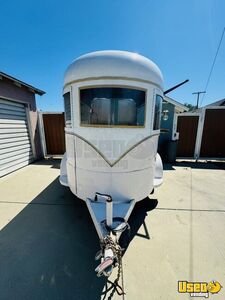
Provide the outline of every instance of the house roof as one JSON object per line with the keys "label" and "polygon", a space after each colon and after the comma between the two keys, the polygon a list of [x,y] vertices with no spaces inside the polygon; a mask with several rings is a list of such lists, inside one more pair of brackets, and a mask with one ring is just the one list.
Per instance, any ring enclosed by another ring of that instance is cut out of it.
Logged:
{"label": "house roof", "polygon": [[41,95],[45,94],[46,93],[42,90],[38,89],[37,88],[22,81],[5,73],[0,71],[0,79],[5,78],[11,81],[15,84],[20,87],[23,86],[29,89],[29,91],[36,94]]}
{"label": "house roof", "polygon": [[207,105],[204,107],[217,106],[225,106],[225,98],[223,99],[222,99]]}
{"label": "house roof", "polygon": [[169,103],[170,103],[175,106],[178,110],[182,112],[190,110],[189,109],[189,108],[177,101],[167,96],[164,96],[164,100]]}
{"label": "house roof", "polygon": [[225,106],[225,98],[220,100],[219,100],[205,106],[199,108],[193,111],[194,112],[200,112],[203,110],[201,109],[212,107],[218,106],[222,107],[220,106]]}

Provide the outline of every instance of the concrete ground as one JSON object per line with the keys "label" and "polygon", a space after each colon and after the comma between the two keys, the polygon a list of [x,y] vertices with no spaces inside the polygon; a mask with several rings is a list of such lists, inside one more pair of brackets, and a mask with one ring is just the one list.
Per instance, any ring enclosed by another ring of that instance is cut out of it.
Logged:
{"label": "concrete ground", "polygon": [[[59,171],[59,161],[44,161],[29,166],[0,179],[0,300],[57,300],[61,299],[70,300],[81,300],[110,299],[112,289],[105,293],[106,289],[111,287],[110,282],[106,282],[106,278],[96,278],[94,271],[96,264],[94,257],[99,247],[97,235],[85,203],[73,196],[69,189],[60,185],[58,181]],[[214,279],[218,280],[224,287],[217,295],[208,295],[213,300],[225,299],[225,169],[223,163],[214,164],[210,163],[195,163],[182,162],[174,166],[166,165],[164,175],[164,184],[150,197],[137,204],[130,218],[131,231],[130,242],[123,257],[123,282],[126,295],[122,297],[114,291],[112,299],[147,300],[159,300],[191,299],[188,294],[179,294],[177,290],[178,280],[197,281],[209,282]],[[110,280],[116,277],[115,273]]]}

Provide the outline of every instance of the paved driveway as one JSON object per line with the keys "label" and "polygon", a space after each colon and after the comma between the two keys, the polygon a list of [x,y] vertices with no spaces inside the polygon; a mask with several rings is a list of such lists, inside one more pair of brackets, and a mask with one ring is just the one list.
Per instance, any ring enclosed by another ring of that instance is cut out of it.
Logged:
{"label": "paved driveway", "polygon": [[[96,264],[93,257],[99,248],[97,235],[85,204],[80,200],[75,198],[68,189],[60,185],[58,181],[59,169],[59,161],[44,161],[29,166],[0,179],[0,300],[52,300],[67,299],[88,300],[103,299],[105,295],[106,283],[105,278],[96,278],[94,271]],[[132,300],[185,299],[191,299],[187,294],[181,294],[177,292],[178,280],[203,281],[218,280],[224,287],[218,295],[209,295],[213,300],[225,299],[225,180],[224,164],[188,163],[179,163],[173,167],[167,164],[164,174],[164,183],[151,198],[138,203],[130,219],[131,229],[131,241],[123,257],[123,282],[126,294],[123,298]],[[114,292],[113,299],[123,299]],[[110,291],[105,298],[108,299]],[[111,287],[109,282],[106,287]]]}

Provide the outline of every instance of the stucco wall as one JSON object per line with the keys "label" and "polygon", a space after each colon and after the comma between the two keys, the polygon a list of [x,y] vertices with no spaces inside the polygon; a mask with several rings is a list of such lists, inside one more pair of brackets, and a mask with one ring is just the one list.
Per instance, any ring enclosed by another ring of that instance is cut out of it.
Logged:
{"label": "stucco wall", "polygon": [[4,78],[0,80],[0,97],[2,97],[6,98],[10,100],[18,100],[28,104],[29,110],[30,120],[32,131],[32,136],[35,146],[37,159],[39,159],[43,156],[42,153],[38,123],[38,117],[35,98],[35,94],[31,92],[25,87],[19,87],[12,83],[10,80]]}

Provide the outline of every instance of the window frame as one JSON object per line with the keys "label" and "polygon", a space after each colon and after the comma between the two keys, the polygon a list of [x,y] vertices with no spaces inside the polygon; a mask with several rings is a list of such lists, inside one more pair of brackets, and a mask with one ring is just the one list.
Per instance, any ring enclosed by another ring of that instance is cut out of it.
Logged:
{"label": "window frame", "polygon": [[[67,93],[66,91],[63,95],[64,108],[65,116],[65,127],[68,128],[72,128],[72,107],[71,94],[72,94],[69,90]],[[66,118],[67,114],[66,113],[65,98],[64,98],[66,94],[69,94],[69,99],[70,115],[70,120],[67,120]]]}
{"label": "window frame", "polygon": [[[83,86],[78,88],[79,98],[79,104],[78,102],[79,110],[79,123],[80,127],[86,127],[105,128],[144,128],[146,127],[146,123],[147,105],[147,100],[148,90],[145,88],[133,86],[125,85],[114,85],[109,84],[105,85],[95,85]],[[80,91],[83,90],[90,89],[93,88],[123,88],[137,90],[145,92],[144,103],[145,107],[144,118],[144,124],[142,125],[112,125],[102,124],[104,125],[98,124],[85,124],[81,122],[81,104],[80,106],[81,100],[80,95],[81,95]]]}
{"label": "window frame", "polygon": [[[153,114],[151,115],[153,115],[152,122],[152,130],[155,131],[160,131],[160,127],[161,121],[162,110],[163,96],[161,94],[157,93],[155,93],[154,98]],[[155,129],[154,127],[155,121],[156,109],[155,111],[156,105],[156,101],[158,95],[160,97],[162,101],[161,100],[159,119],[159,128]]]}

